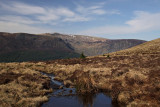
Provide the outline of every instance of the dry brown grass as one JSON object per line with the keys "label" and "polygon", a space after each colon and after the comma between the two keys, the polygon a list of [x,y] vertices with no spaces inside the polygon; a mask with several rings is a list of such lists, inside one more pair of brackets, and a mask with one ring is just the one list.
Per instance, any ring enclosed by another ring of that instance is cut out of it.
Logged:
{"label": "dry brown grass", "polygon": [[20,106],[27,107],[33,107],[38,106],[43,102],[48,100],[47,96],[47,93],[52,92],[52,89],[50,89],[50,81],[48,77],[42,75],[38,72],[26,67],[27,66],[33,64],[21,63],[22,64],[16,63],[12,63],[4,64],[6,63],[1,63],[0,66],[1,69],[0,74],[0,96],[0,106],[5,107],[11,107],[16,106],[16,107]]}
{"label": "dry brown grass", "polygon": [[[160,97],[159,99],[160,91],[160,87],[159,83],[160,77],[159,73],[160,69],[160,39],[159,39],[152,41],[133,48],[113,53],[110,54],[110,59],[105,56],[93,57],[89,57],[85,59],[78,59],[62,60],[58,60],[46,62],[46,66],[52,67],[54,66],[53,70],[54,71],[50,70],[46,72],[53,73],[58,77],[56,78],[62,78],[61,80],[65,81],[66,80],[70,80],[74,83],[71,84],[77,84],[74,80],[80,79],[81,80],[80,84],[85,82],[89,87],[92,83],[92,87],[103,90],[110,93],[113,100],[117,100],[120,102],[119,103],[131,106],[131,105],[140,106],[158,106],[160,103]],[[81,76],[84,73],[86,73],[88,78],[92,78],[92,81]],[[84,86],[84,84],[80,86],[83,90]],[[139,105],[137,104],[140,103]]]}
{"label": "dry brown grass", "polygon": [[[109,92],[111,97],[112,97],[113,101],[117,101],[123,105],[128,105],[128,107],[137,106],[141,107],[146,106],[150,107],[151,106],[158,107],[160,104],[160,59],[160,39],[155,40],[133,48],[110,54],[110,59],[105,56],[90,57],[83,59],[67,59],[50,61],[46,62],[31,63],[6,63],[8,64],[2,63],[0,65],[0,75],[4,75],[3,80],[0,84],[0,103],[6,106],[6,105],[11,106],[12,104],[16,105],[17,104],[27,104],[28,101],[32,106],[36,106],[42,102],[46,100],[45,94],[51,91],[48,87],[47,83],[48,79],[44,76],[37,72],[38,71],[55,74],[57,80],[60,80],[64,82],[64,84],[69,85],[76,86],[78,91],[81,93],[89,92],[93,92],[97,90],[102,90],[107,93]],[[10,78],[5,78],[5,75],[12,73],[14,73],[8,77]],[[17,93],[15,97],[13,93]],[[17,77],[17,79],[13,78]]]}

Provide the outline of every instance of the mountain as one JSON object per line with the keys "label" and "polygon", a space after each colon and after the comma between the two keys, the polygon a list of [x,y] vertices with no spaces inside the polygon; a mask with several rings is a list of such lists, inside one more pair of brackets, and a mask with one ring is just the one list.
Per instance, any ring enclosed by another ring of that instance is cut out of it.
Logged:
{"label": "mountain", "polygon": [[82,53],[83,51],[85,55],[90,56],[100,55],[102,54],[109,53],[125,49],[141,44],[147,41],[142,40],[130,39],[121,39],[113,40],[102,38],[88,36],[78,35],[68,35],[56,33],[52,34],[48,34],[48,33],[46,34],[42,34],[44,35],[56,37],[60,38],[66,42],[67,43],[71,44],[71,45],[73,48],[77,53]]}
{"label": "mountain", "polygon": [[44,60],[59,59],[64,58],[79,57],[79,54],[74,52],[74,50],[70,45],[70,44],[65,43],[61,38],[46,36],[30,34],[22,33],[13,33],[15,34],[7,33],[0,33],[0,44],[1,42],[0,49],[0,62],[25,61],[37,61]]}
{"label": "mountain", "polygon": [[111,40],[103,38],[79,35],[69,35],[56,33],[52,34],[47,33],[45,34],[38,34],[16,33],[10,33],[0,32],[0,44],[1,42],[0,49],[0,62],[27,61],[37,61],[48,60],[59,59],[68,58],[79,57],[79,56],[83,51],[85,55],[90,56],[99,55],[112,52],[118,51],[120,50],[129,48],[140,44],[145,42],[147,41],[139,40],[128,39],[116,40]]}

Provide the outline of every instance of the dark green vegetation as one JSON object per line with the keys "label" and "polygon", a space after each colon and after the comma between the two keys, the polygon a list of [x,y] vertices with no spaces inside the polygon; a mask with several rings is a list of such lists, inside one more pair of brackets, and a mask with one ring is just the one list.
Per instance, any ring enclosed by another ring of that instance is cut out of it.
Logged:
{"label": "dark green vegetation", "polygon": [[19,51],[11,52],[3,54],[0,54],[0,61],[3,62],[16,62],[31,61],[44,61],[48,60],[61,59],[72,58],[79,57],[79,54],[77,53],[65,51],[59,50],[49,51],[51,50],[42,50],[44,51],[40,50],[25,50],[23,51]]}
{"label": "dark green vegetation", "polygon": [[62,39],[55,37],[44,36],[38,35],[29,34],[21,33],[12,34],[6,33],[0,33],[0,44],[1,42],[0,49],[0,62],[14,62],[33,61],[41,61],[57,59],[63,59],[68,58],[79,57],[80,54],[76,53],[72,47],[69,44],[65,43]]}
{"label": "dark green vegetation", "polygon": [[106,53],[113,52],[131,47],[142,43],[146,41],[138,40],[110,40],[102,38],[93,37],[76,35],[65,35],[56,33],[52,34],[38,34],[40,35],[21,33],[12,33],[14,34],[9,33],[5,33],[1,32],[0,35],[0,62],[13,62],[34,61],[41,61],[57,59],[62,59],[79,57],[82,51],[85,55],[89,56],[98,55]]}
{"label": "dark green vegetation", "polygon": [[83,52],[82,52],[80,56],[80,58],[83,58],[81,59],[85,58],[86,58],[86,57]]}

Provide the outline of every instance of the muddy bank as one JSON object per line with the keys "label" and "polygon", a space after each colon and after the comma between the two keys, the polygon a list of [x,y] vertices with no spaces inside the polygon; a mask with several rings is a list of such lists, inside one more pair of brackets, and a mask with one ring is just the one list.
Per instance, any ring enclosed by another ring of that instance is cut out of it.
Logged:
{"label": "muddy bank", "polygon": [[[46,76],[45,76],[37,72],[41,72],[50,73],[55,75],[54,79],[62,82],[65,86],[70,88],[75,87],[78,92],[83,94],[88,93],[93,93],[101,91],[108,94],[109,93],[112,99],[112,102],[117,102],[122,105],[129,106],[133,105],[136,106],[153,106],[158,107],[160,104],[160,88],[159,84],[160,72],[160,56],[156,54],[148,55],[131,55],[130,56],[126,55],[110,55],[110,59],[104,56],[89,58],[84,59],[86,60],[77,61],[80,59],[74,59],[58,60],[46,62],[40,62],[32,63],[34,62],[18,63],[0,63],[0,73],[1,77],[0,88],[0,102],[3,106],[20,105],[33,106],[37,106],[46,101],[48,101],[48,97],[47,94],[53,90],[48,87],[50,83],[50,79]],[[67,62],[71,61],[71,64],[67,64]]]}
{"label": "muddy bank", "polygon": [[65,85],[61,82],[54,79],[54,75],[52,74],[41,73],[44,75],[46,75],[51,78],[51,86],[53,90],[53,93],[49,94],[50,98],[49,97],[49,101],[45,102],[42,106],[43,107],[69,107],[73,106],[78,107],[107,107],[112,107],[116,105],[112,103],[112,99],[108,96],[103,93],[95,92],[89,92],[89,90],[86,92],[85,93],[81,92],[72,86],[70,84],[69,88],[68,85]]}
{"label": "muddy bank", "polygon": [[121,105],[125,105],[132,106],[130,105],[139,106],[153,106],[157,107],[160,103],[160,96],[159,98],[160,92],[159,80],[160,76],[159,74],[160,68],[160,58],[159,54],[147,54],[119,55],[111,54],[109,58],[105,56],[96,57],[92,57],[84,59],[72,59],[58,60],[46,62],[43,63],[49,68],[46,70],[44,70],[44,72],[53,73],[56,75],[55,79],[62,81],[69,86],[73,86],[77,88],[77,89],[80,93],[95,92],[99,90],[103,90],[105,93],[109,93],[111,96],[113,101],[118,102],[120,106]]}

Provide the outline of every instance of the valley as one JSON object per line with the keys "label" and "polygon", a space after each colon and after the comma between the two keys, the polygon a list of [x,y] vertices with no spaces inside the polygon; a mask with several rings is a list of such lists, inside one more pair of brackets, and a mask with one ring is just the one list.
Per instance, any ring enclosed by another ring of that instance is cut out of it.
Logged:
{"label": "valley", "polygon": [[41,72],[55,75],[54,80],[61,81],[65,86],[70,88],[75,87],[78,94],[83,95],[90,93],[96,93],[102,92],[108,95],[112,98],[112,103],[117,103],[119,107],[124,106],[130,107],[134,106],[141,107],[143,106],[152,107],[150,106],[157,107],[160,105],[160,90],[159,92],[160,86],[160,71],[160,38],[152,41],[146,42],[131,48],[107,54],[100,55],[96,56],[92,56],[84,58],[61,59],[46,61],[24,62],[4,63],[0,63],[0,73],[1,77],[0,92],[0,104],[3,106],[19,106],[17,105],[26,106],[39,106],[43,103],[48,100],[49,96],[46,96],[53,91],[49,84],[50,78],[40,73]]}
{"label": "valley", "polygon": [[107,53],[118,51],[120,50],[129,48],[140,44],[145,42],[147,41],[141,40],[126,39],[118,40],[110,40],[108,39],[95,37],[78,35],[68,35],[56,33],[52,34],[37,34],[17,33],[9,33],[1,32],[0,35],[0,44],[1,42],[0,49],[0,62],[14,62],[35,61],[44,61],[58,59],[78,58],[82,52],[87,56],[91,56],[100,55]]}
{"label": "valley", "polygon": [[160,107],[160,0],[0,0],[0,107]]}

